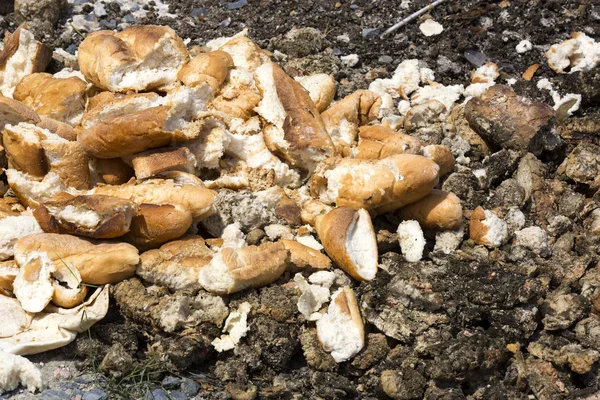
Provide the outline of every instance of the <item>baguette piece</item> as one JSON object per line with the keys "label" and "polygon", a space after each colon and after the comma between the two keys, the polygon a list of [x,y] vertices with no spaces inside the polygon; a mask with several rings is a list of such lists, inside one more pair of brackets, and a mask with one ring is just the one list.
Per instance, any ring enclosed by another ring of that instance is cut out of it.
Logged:
{"label": "baguette piece", "polygon": [[364,335],[364,326],[354,292],[350,287],[346,286],[337,290],[332,296],[331,302],[325,315],[316,322],[318,337],[325,351],[329,352],[336,362],[340,363],[350,359],[360,352],[365,343]]}
{"label": "baguette piece", "polygon": [[322,119],[326,129],[334,143],[338,153],[343,154],[345,148],[352,146],[355,142],[359,127],[377,118],[382,101],[380,96],[368,90],[358,90],[335,103],[321,114]]}
{"label": "baguette piece", "polygon": [[335,80],[330,74],[316,74],[293,78],[302,85],[308,92],[310,97],[320,113],[329,107],[335,96],[336,90]]}
{"label": "baguette piece", "polygon": [[289,254],[282,243],[267,243],[256,246],[249,246],[235,249],[228,247],[221,248],[208,264],[201,269],[199,275],[199,282],[206,291],[222,295],[234,293],[245,289],[262,287],[274,282],[285,272]]}
{"label": "baguette piece", "polygon": [[137,214],[133,217],[129,232],[121,239],[135,246],[142,251],[156,248],[167,242],[181,237],[189,230],[192,225],[193,221],[192,213],[188,210],[181,207],[168,204],[157,205],[153,204],[140,204]]}
{"label": "baguette piece", "polygon": [[44,158],[50,172],[56,173],[63,183],[70,187],[79,190],[89,189],[91,179],[89,167],[89,157],[80,142],[68,141],[57,136],[55,139],[46,140],[42,140],[41,143],[44,153]]}
{"label": "baguette piece", "polygon": [[445,145],[428,145],[421,149],[423,156],[435,162],[440,167],[439,176],[443,176],[453,171],[455,163],[454,157],[449,147]]}
{"label": "baguette piece", "polygon": [[469,237],[478,244],[490,247],[499,247],[505,243],[508,239],[508,224],[493,211],[485,210],[479,205],[472,214],[469,226]]}
{"label": "baguette piece", "polygon": [[56,270],[53,274],[53,278],[52,283],[54,290],[52,298],[52,303],[58,307],[67,308],[72,308],[82,304],[88,292],[88,287],[82,284],[82,279],[77,268],[72,268],[65,262],[59,261],[55,262]]}
{"label": "baguette piece", "polygon": [[11,216],[18,216],[22,214],[26,209],[19,203],[18,199],[11,197],[2,197],[0,200],[0,220],[6,217]]}
{"label": "baguette piece", "polygon": [[134,275],[139,259],[138,251],[135,247],[125,243],[95,242],[69,235],[45,233],[26,236],[19,240],[15,248],[15,259],[21,264],[18,260],[26,259],[31,252],[45,252],[55,263],[66,264],[77,269],[80,273],[82,282],[90,284],[99,285],[118,282]]}
{"label": "baguette piece", "polygon": [[292,268],[292,272],[311,270],[326,270],[331,268],[331,260],[327,256],[316,250],[294,240],[287,240],[283,239],[279,241],[289,252],[290,258],[289,256],[290,265]]}
{"label": "baguette piece", "polygon": [[5,97],[0,95],[0,128],[2,131],[7,124],[16,125],[22,122],[26,122],[36,124],[41,121],[40,117],[33,110],[22,103],[11,98]]}
{"label": "baguette piece", "polygon": [[42,179],[21,172],[13,169],[9,169],[5,171],[9,185],[19,200],[25,207],[36,208],[41,202],[50,200],[55,196],[66,191],[70,190],[54,172],[50,172]]}
{"label": "baguette piece", "polygon": [[135,181],[120,185],[109,185],[99,186],[91,190],[89,194],[109,195],[133,201],[139,205],[146,204],[179,206],[181,209],[190,211],[194,222],[198,222],[214,213],[213,203],[216,192],[206,188],[202,185],[200,180],[194,176],[182,172],[176,177],[171,177],[164,179],[150,179],[143,181]]}
{"label": "baguette piece", "polygon": [[452,193],[436,189],[433,189],[428,195],[413,203],[398,210],[395,214],[402,220],[416,220],[423,229],[434,230],[450,230],[457,229],[462,224],[462,208],[460,199]]}
{"label": "baguette piece", "polygon": [[172,241],[163,245],[159,249],[155,249],[144,252],[140,257],[140,263],[136,270],[136,274],[148,282],[158,285],[166,287],[173,291],[186,290],[198,291],[201,287],[198,281],[199,271],[210,262],[214,254],[207,246],[203,238],[199,236],[191,236],[178,240]]}
{"label": "baguette piece", "polygon": [[388,127],[380,125],[364,126],[359,128],[359,140],[358,145],[354,151],[355,157],[361,159],[382,159],[392,155],[408,153],[411,154],[417,154],[421,148],[421,144],[418,138],[395,131]]}
{"label": "baguette piece", "polygon": [[312,196],[327,204],[359,209],[364,208],[373,213],[380,214],[392,211],[416,201],[424,197],[437,185],[439,166],[432,161],[422,156],[410,154],[397,154],[381,160],[369,160],[342,158],[331,158],[321,164],[311,179],[310,190]]}
{"label": "baguette piece", "polygon": [[200,54],[194,58],[179,71],[177,77],[184,85],[193,87],[204,84],[208,84],[211,88],[213,93],[217,93],[227,77],[229,70],[233,65],[233,60],[229,54],[220,50],[208,53]]}
{"label": "baguette piece", "polygon": [[78,61],[81,71],[87,80],[102,89],[117,92],[163,90],[173,87],[177,82],[177,73],[190,58],[185,45],[181,39],[172,28],[165,26],[145,25],[143,26],[131,26],[118,33],[111,31],[99,31],[88,34],[83,42],[79,45]]}
{"label": "baguette piece", "polygon": [[228,116],[231,118],[239,118],[245,121],[256,115],[254,108],[258,105],[261,100],[261,95],[259,90],[256,85],[254,75],[244,70],[231,69],[228,77],[224,85],[222,85],[218,96],[209,104],[209,109]]}
{"label": "baguette piece", "polygon": [[22,102],[33,109],[39,114],[68,124],[74,126],[79,124],[84,113],[87,99],[87,83],[75,76],[67,78],[56,78],[47,73],[35,73],[26,76],[18,83],[13,94],[14,99]]}
{"label": "baguette piece", "polygon": [[162,172],[169,171],[181,171],[193,174],[197,166],[196,158],[188,148],[184,147],[178,148],[167,148],[150,150],[134,155],[132,163],[137,179],[143,179],[148,178]]}
{"label": "baguette piece", "polygon": [[44,232],[76,235],[99,239],[107,239],[119,237],[128,232],[133,218],[137,211],[137,205],[130,201],[115,197],[99,195],[81,195],[61,200],[44,202],[34,210],[33,215],[41,226]]}
{"label": "baguette piece", "polygon": [[9,168],[13,168],[36,177],[43,177],[48,171],[48,167],[44,158],[44,152],[40,141],[45,137],[40,128],[28,123],[20,123],[17,125],[6,125],[2,135],[2,139],[5,149]]}
{"label": "baguette piece", "polygon": [[294,166],[313,172],[318,163],[334,154],[333,142],[326,131],[317,108],[307,92],[300,84],[286,74],[280,67],[273,63],[266,63],[257,68],[255,73],[263,98],[255,110],[268,124],[264,128],[265,142],[270,151],[284,159]]}
{"label": "baguette piece", "polygon": [[54,293],[54,287],[52,283],[52,275],[56,270],[56,266],[45,251],[31,251],[26,254],[15,258],[20,267],[20,270],[13,284],[14,289],[13,291],[16,297],[25,311],[35,313],[42,311],[51,301]]}
{"label": "baguette piece", "polygon": [[[92,183],[104,183],[110,185],[119,185],[127,183],[130,179],[134,177],[134,172],[133,168],[125,163],[121,158],[103,159],[91,157],[90,164],[90,172]],[[93,184],[92,187],[97,185]]]}
{"label": "baguette piece", "polygon": [[324,215],[316,218],[316,230],[320,240],[327,254],[336,264],[355,279],[361,281],[368,281],[374,279],[378,268],[378,249],[375,233],[369,213],[363,209],[356,210],[344,207],[339,207]]}
{"label": "baguette piece", "polygon": [[21,24],[11,35],[6,31],[3,50],[0,53],[0,92],[5,96],[12,97],[15,88],[22,78],[32,73],[44,71],[46,67],[52,58],[52,50],[47,46],[37,41],[28,29],[27,25]]}

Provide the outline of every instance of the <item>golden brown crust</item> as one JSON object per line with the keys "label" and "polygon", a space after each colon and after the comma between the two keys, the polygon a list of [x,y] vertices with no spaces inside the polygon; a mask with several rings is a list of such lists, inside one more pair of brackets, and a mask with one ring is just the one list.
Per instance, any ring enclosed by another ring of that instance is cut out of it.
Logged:
{"label": "golden brown crust", "polygon": [[21,122],[26,122],[36,124],[40,122],[40,117],[29,107],[20,102],[10,98],[0,95],[0,129],[3,129],[6,124],[16,125]]}
{"label": "golden brown crust", "polygon": [[17,126],[12,127],[5,127],[2,137],[8,163],[8,167],[31,175],[37,177],[43,177],[48,171],[48,166],[44,157],[44,151],[42,147],[41,141],[38,135],[34,133],[31,141],[26,139]]}
{"label": "golden brown crust", "polygon": [[460,199],[451,192],[446,192],[441,190],[433,189],[427,196],[409,205],[398,210],[396,214],[401,220],[416,220],[423,229],[440,230],[449,230],[459,228],[462,222],[462,208]]}
{"label": "golden brown crust", "polygon": [[13,291],[13,283],[16,277],[19,272],[19,267],[13,259],[8,261],[0,262],[0,288],[9,291]]}
{"label": "golden brown crust", "polygon": [[397,132],[385,126],[379,125],[373,126],[364,126],[359,128],[359,143],[356,149],[356,153],[355,157],[361,159],[382,159],[392,155],[408,153],[411,154],[417,154],[421,147],[420,140],[412,136]]}
{"label": "golden brown crust", "polygon": [[127,183],[134,175],[134,170],[120,158],[114,158],[112,159],[95,159],[95,171],[96,173],[103,183],[110,185],[119,185]]}
{"label": "golden brown crust", "polygon": [[193,221],[191,212],[187,210],[168,204],[163,205],[145,204],[141,204],[137,213],[132,219],[129,232],[122,239],[132,244],[142,251],[159,247],[167,242],[181,237],[188,231],[191,226]]}
{"label": "golden brown crust", "polygon": [[43,115],[65,123],[71,123],[75,125],[79,122],[75,120],[82,115],[85,109],[87,84],[78,77],[60,78],[54,78],[51,74],[45,73],[34,73],[24,77],[16,87],[13,96],[14,99],[22,102],[36,111],[39,115]]}
{"label": "golden brown crust", "polygon": [[27,236],[19,240],[15,248],[16,257],[27,252],[36,251],[42,251],[47,253],[57,266],[62,266],[63,262],[72,267],[76,267],[81,276],[82,282],[97,285],[119,282],[132,276],[139,261],[138,249],[126,243],[97,243],[69,235],[44,233]]}
{"label": "golden brown crust", "polygon": [[78,288],[68,288],[64,287],[55,281],[53,284],[54,288],[54,292],[52,298],[52,303],[57,306],[64,308],[72,308],[78,306],[82,304],[87,294],[88,290],[87,286],[82,285]]}
{"label": "golden brown crust", "polygon": [[144,179],[166,171],[181,171],[191,173],[195,173],[195,158],[188,148],[183,147],[179,148],[166,148],[146,151],[135,155],[132,162],[136,177],[139,179]]}
{"label": "golden brown crust", "polygon": [[[95,195],[89,196],[83,195],[66,199],[50,201],[43,203],[34,210],[33,214],[44,232],[76,235],[99,239],[107,239],[119,237],[128,232],[133,218],[137,211],[137,207],[133,202],[109,196]],[[98,217],[98,223],[94,226],[88,226],[61,218],[59,213],[68,207],[78,213],[94,212]]]}
{"label": "golden brown crust", "polygon": [[335,103],[321,114],[325,126],[330,133],[335,127],[339,126],[340,122],[344,119],[349,122],[358,126],[364,125],[373,120],[376,119],[381,105],[381,100],[380,96],[368,90],[358,90]]}
{"label": "golden brown crust", "polygon": [[89,98],[86,112],[90,112],[93,109],[100,106],[107,104],[117,99],[117,94],[109,91],[103,91]]}
{"label": "golden brown crust", "polygon": [[159,106],[109,119],[108,121],[99,121],[90,128],[84,130],[78,135],[78,140],[84,147],[89,154],[98,158],[114,158],[134,154],[152,148],[161,147],[171,143],[172,133],[163,130],[169,111],[169,107]]}
{"label": "golden brown crust", "polygon": [[222,112],[233,118],[240,118],[245,120],[255,115],[254,109],[259,103],[261,99],[260,94],[249,88],[241,88],[226,94],[222,93],[210,102],[209,109]]}
{"label": "golden brown crust", "polygon": [[294,240],[281,240],[279,241],[289,252],[289,258],[290,264],[293,268],[293,271],[305,270],[307,269],[320,270],[331,269],[331,260],[319,251],[304,245]]}
{"label": "golden brown crust", "polygon": [[453,171],[454,170],[455,160],[453,155],[449,147],[445,145],[428,145],[422,149],[424,156],[430,159],[440,166],[440,170],[439,175],[443,176]]}
{"label": "golden brown crust", "polygon": [[[0,70],[4,69],[8,60],[12,57],[19,48],[21,31],[24,29],[27,30],[28,26],[23,22],[11,35],[7,30],[5,33],[4,46],[0,54]],[[52,58],[52,50],[43,43],[37,42],[36,45],[36,52],[31,61],[32,63],[32,73],[44,71]]]}
{"label": "golden brown crust", "polygon": [[490,244],[486,237],[489,230],[489,226],[485,225],[483,222],[486,218],[484,210],[480,205],[472,213],[469,225],[469,237],[478,244]]}
{"label": "golden brown crust", "polygon": [[40,122],[36,124],[39,128],[46,129],[55,134],[67,140],[72,141],[77,141],[77,134],[74,128],[70,125],[65,123],[45,116],[41,116]]}
{"label": "golden brown crust", "polygon": [[178,74],[178,78],[186,86],[194,87],[203,84],[207,84],[212,88],[213,93],[217,93],[219,89],[227,77],[229,69],[233,66],[233,60],[229,54],[220,50],[207,53],[200,54],[194,58],[181,69]]}
{"label": "golden brown crust", "polygon": [[16,198],[10,197],[2,197],[0,200],[0,219],[9,216],[16,216],[21,215],[21,213],[25,211],[25,209]]}
{"label": "golden brown crust", "polygon": [[42,146],[46,164],[51,172],[56,173],[64,184],[79,190],[85,190],[90,188],[89,156],[79,142],[52,140],[42,140]]}
{"label": "golden brown crust", "polygon": [[364,338],[364,326],[357,301],[355,295],[353,291],[350,287],[346,286],[341,289],[341,290],[333,302],[339,307],[340,311],[348,316],[353,322],[355,326],[359,327],[360,336]]}
{"label": "golden brown crust", "polygon": [[316,230],[320,240],[327,254],[338,266],[355,279],[363,282],[364,278],[358,271],[355,264],[350,257],[346,248],[346,239],[348,228],[357,217],[357,210],[345,207],[339,207],[324,215],[316,218]]}

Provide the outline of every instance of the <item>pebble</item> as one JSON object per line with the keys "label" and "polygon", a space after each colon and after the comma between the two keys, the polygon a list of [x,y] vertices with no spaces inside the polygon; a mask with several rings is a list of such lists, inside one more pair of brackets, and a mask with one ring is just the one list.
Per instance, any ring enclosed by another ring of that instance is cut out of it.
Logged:
{"label": "pebble", "polygon": [[136,23],[137,19],[130,14],[126,14],[128,15],[125,15],[123,19],[124,19],[125,22],[132,24]]}
{"label": "pebble", "polygon": [[39,400],[70,400],[71,396],[70,395],[63,391],[57,390],[51,390],[50,389],[43,391],[40,395]]}
{"label": "pebble", "polygon": [[185,378],[183,378],[181,384],[180,388],[181,392],[182,392],[189,397],[192,397],[196,395],[200,389],[200,384],[199,384],[195,381],[191,379]]}
{"label": "pebble", "polygon": [[200,17],[205,17],[208,15],[208,11],[206,9],[202,8],[193,8],[191,12],[191,16],[195,18]]}
{"label": "pebble", "polygon": [[219,23],[218,26],[222,28],[228,27],[231,23],[232,19],[229,17]]}
{"label": "pebble", "polygon": [[181,383],[181,379],[177,377],[171,376],[167,376],[162,380],[161,385],[162,386],[166,388],[172,388],[179,385]]}
{"label": "pebble", "polygon": [[334,48],[333,50],[333,54],[336,56],[340,56],[342,53],[342,51],[338,48]]}
{"label": "pebble", "polygon": [[247,5],[249,1],[245,0],[237,0],[237,1],[230,3],[227,4],[228,9],[231,10],[239,9]]}
{"label": "pebble", "polygon": [[156,389],[150,392],[149,392],[145,395],[144,400],[169,400],[169,397],[165,391],[161,389]]}
{"label": "pebble", "polygon": [[173,391],[168,395],[170,395],[170,399],[175,400],[188,400],[188,397],[184,394],[178,391]]}
{"label": "pebble", "polygon": [[379,33],[379,29],[375,28],[366,28],[362,30],[361,35],[365,38],[372,38],[376,37]]}
{"label": "pebble", "polygon": [[464,56],[467,60],[469,62],[476,67],[479,67],[486,63],[489,59],[485,54],[477,50],[473,49],[469,49],[464,52]]}
{"label": "pebble", "polygon": [[107,15],[107,13],[103,3],[99,2],[96,2],[93,9],[94,14],[98,17],[102,17]]}
{"label": "pebble", "polygon": [[360,7],[356,4],[351,4],[350,7],[352,10],[355,10],[359,8]]}
{"label": "pebble", "polygon": [[384,56],[380,56],[378,60],[378,63],[383,64],[388,64],[392,62],[393,61],[392,57],[385,55]]}
{"label": "pebble", "polygon": [[94,389],[85,393],[83,396],[83,400],[104,400],[108,399],[108,394],[103,391],[99,389]]}

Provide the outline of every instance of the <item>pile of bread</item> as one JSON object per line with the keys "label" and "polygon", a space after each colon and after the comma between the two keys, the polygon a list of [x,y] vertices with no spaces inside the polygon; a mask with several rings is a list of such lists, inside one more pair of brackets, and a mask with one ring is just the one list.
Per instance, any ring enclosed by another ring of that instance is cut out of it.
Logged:
{"label": "pile of bread", "polygon": [[[0,124],[5,155],[6,195],[0,200],[0,256],[0,302],[9,304],[11,324],[0,326],[0,350],[23,355],[67,344],[75,335],[56,335],[86,329],[90,323],[39,322],[53,315],[73,315],[87,308],[87,322],[102,318],[109,304],[104,286],[137,275],[149,283],[163,285],[172,290],[204,290],[221,295],[272,284],[289,272],[307,273],[340,268],[357,281],[374,279],[378,266],[378,246],[371,218],[392,212],[401,220],[417,221],[422,230],[437,231],[459,228],[462,220],[461,203],[455,195],[435,189],[439,177],[453,170],[455,160],[447,146],[422,144],[419,139],[377,123],[381,97],[362,89],[332,104],[336,81],[324,73],[293,79],[242,32],[231,38],[221,38],[190,50],[171,28],[160,26],[132,26],[118,33],[103,30],[89,34],[78,48],[78,70],[66,69],[53,75],[43,72],[52,54],[23,27],[7,37],[0,59]],[[276,209],[289,224],[270,228],[268,238],[257,245],[248,245],[237,223],[225,228],[221,237],[203,238],[197,233],[206,231],[207,218],[216,212],[213,201],[221,190],[254,191],[268,209]],[[315,318],[322,345],[340,362],[351,358],[363,347],[364,333],[361,316],[352,288],[346,285],[333,295],[330,306]],[[38,335],[25,350],[14,346],[24,335]]]}

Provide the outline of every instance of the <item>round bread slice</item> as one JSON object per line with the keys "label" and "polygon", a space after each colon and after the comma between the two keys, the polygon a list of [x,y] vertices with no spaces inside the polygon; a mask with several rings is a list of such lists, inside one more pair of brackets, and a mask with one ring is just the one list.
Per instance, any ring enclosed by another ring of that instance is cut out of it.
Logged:
{"label": "round bread slice", "polygon": [[375,233],[369,213],[365,209],[356,210],[343,207],[339,207],[322,216],[316,218],[316,230],[320,240],[327,254],[336,264],[355,279],[362,281],[368,281],[374,279],[378,268],[378,250]]}

